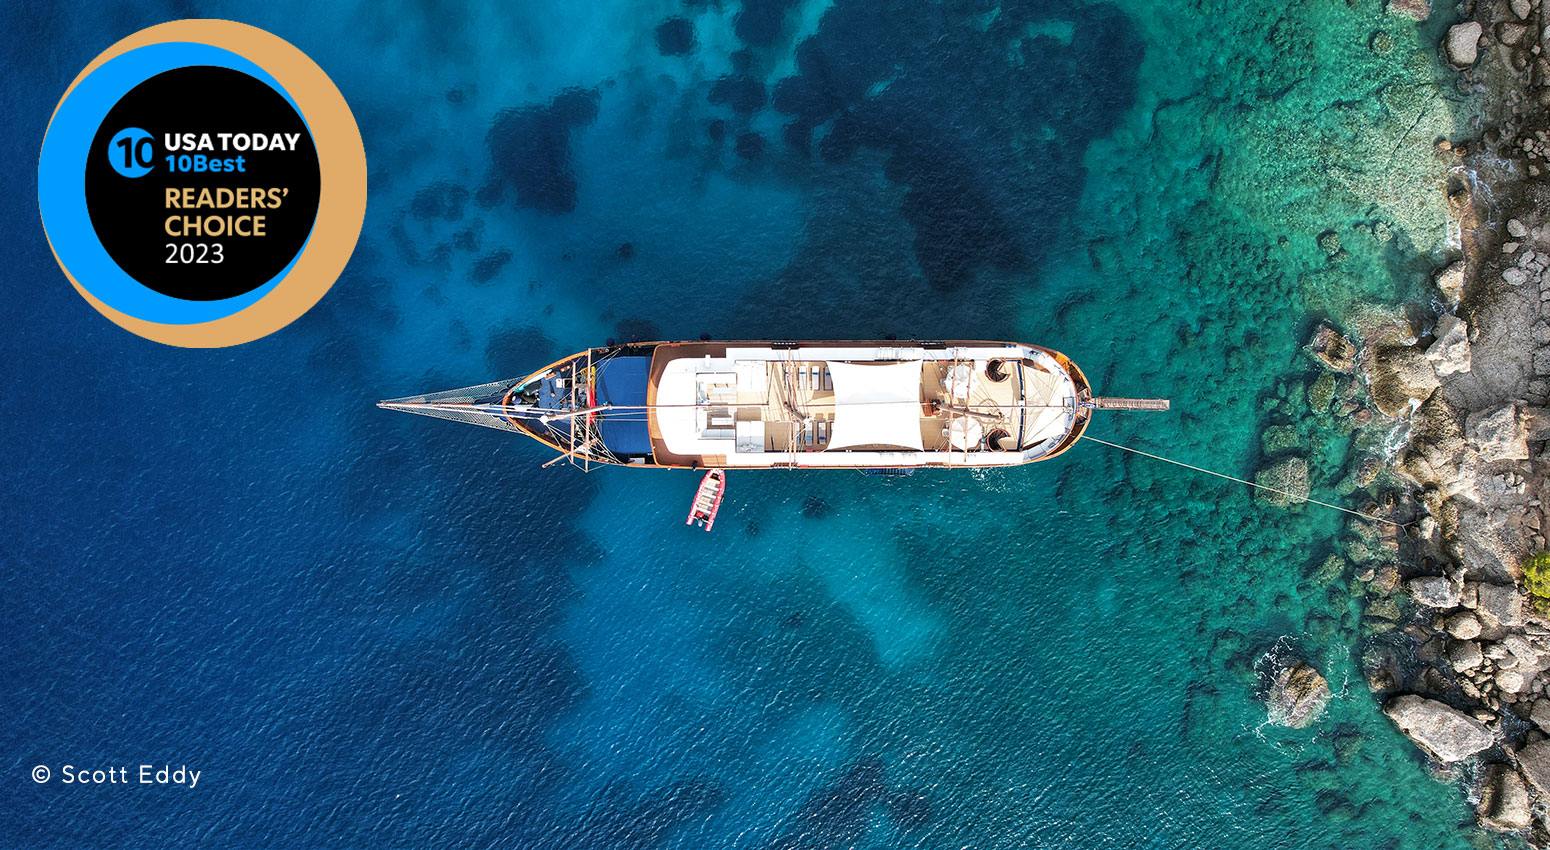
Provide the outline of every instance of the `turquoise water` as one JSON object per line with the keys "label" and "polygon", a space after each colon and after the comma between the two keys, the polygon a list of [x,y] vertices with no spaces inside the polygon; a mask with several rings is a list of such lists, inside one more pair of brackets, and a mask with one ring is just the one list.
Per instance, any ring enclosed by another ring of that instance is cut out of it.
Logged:
{"label": "turquoise water", "polygon": [[[1463,131],[1471,113],[1434,57],[1441,26],[1384,16],[1375,0],[1338,3],[746,2],[420,5],[120,8],[111,24],[13,8],[4,107],[37,139],[58,92],[93,54],[134,27],[186,14],[238,17],[287,37],[328,69],[357,112],[372,169],[367,230],[345,277],[316,311],[281,334],[228,352],[175,352],[133,339],[100,321],[58,279],[20,176],[3,177],[24,295],[5,351],[13,387],[64,387],[113,400],[109,419],[33,392],[15,394],[8,423],[6,622],[4,773],[64,760],[166,758],[204,766],[208,787],[184,796],[92,793],[0,780],[0,843],[8,846],[1041,847],[1461,847],[1471,844],[1469,807],[1381,717],[1361,678],[1360,596],[1315,570],[1353,538],[1338,513],[1265,507],[1241,488],[1086,443],[1054,462],[1012,471],[872,479],[849,473],[735,474],[713,535],[681,524],[696,481],[689,475],[540,468],[541,448],[503,434],[379,412],[373,400],[509,376],[608,338],[867,337],[1014,338],[1056,347],[1077,360],[1102,393],[1171,397],[1171,414],[1106,414],[1092,433],[1246,477],[1261,463],[1260,429],[1290,423],[1312,456],[1315,493],[1330,498],[1365,443],[1304,401],[1314,373],[1297,348],[1318,318],[1415,298],[1447,242],[1434,138]],[[1287,652],[1315,661],[1338,692],[1326,717],[1304,731],[1267,727],[1256,668]],[[670,15],[692,22],[689,53],[663,56],[654,32]],[[1315,238],[1332,229],[1345,253],[1331,260]]]}

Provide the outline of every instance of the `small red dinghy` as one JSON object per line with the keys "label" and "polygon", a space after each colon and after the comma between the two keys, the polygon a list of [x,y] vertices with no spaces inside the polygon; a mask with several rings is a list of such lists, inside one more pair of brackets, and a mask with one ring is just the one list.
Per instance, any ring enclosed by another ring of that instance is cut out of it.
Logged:
{"label": "small red dinghy", "polygon": [[712,469],[707,471],[700,484],[691,507],[686,524],[691,525],[698,523],[708,532],[712,529],[716,516],[725,493],[725,471],[720,469]]}

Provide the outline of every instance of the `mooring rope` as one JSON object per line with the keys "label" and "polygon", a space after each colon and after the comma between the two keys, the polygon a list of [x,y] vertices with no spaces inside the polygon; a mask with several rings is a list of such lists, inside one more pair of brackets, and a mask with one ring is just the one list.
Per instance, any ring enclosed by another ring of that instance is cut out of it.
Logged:
{"label": "mooring rope", "polygon": [[1365,520],[1383,523],[1403,528],[1405,524],[1387,518],[1374,516],[1334,504],[1215,471],[1091,436],[1084,433],[1080,438],[1086,440],[1199,472],[1284,496],[1295,502],[1307,502],[1355,516]]}

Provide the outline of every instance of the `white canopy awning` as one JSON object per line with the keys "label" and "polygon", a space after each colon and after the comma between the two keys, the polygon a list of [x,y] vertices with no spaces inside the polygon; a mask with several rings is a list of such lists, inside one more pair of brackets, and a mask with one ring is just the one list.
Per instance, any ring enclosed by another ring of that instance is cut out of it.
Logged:
{"label": "white canopy awning", "polygon": [[835,392],[835,411],[832,433],[826,448],[830,450],[866,446],[887,446],[922,450],[921,417],[921,386],[922,364],[918,361],[870,364],[827,361]]}

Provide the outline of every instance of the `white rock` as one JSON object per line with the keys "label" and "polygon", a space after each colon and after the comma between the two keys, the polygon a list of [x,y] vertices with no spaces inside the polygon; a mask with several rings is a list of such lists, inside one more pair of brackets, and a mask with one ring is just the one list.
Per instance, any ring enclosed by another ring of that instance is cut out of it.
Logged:
{"label": "white rock", "polygon": [[1520,770],[1529,783],[1542,794],[1550,793],[1550,740],[1543,740],[1526,746],[1516,754]]}
{"label": "white rock", "polygon": [[[1463,641],[1471,641],[1481,635],[1481,625],[1478,618],[1467,610],[1449,617],[1446,623],[1447,630],[1453,637]],[[1478,652],[1478,645],[1475,651]]]}
{"label": "white rock", "polygon": [[1468,326],[1464,321],[1450,314],[1443,314],[1439,318],[1434,331],[1435,340],[1424,354],[1432,364],[1438,376],[1445,376],[1457,373],[1469,372],[1471,368],[1471,351],[1468,336]]}
{"label": "white rock", "polygon": [[1511,832],[1527,828],[1532,822],[1531,803],[1524,780],[1518,772],[1505,765],[1496,765],[1489,771],[1483,788],[1478,812],[1481,824],[1494,830]]}
{"label": "white rock", "polygon": [[[1408,693],[1391,699],[1384,707],[1384,712],[1401,731],[1434,757],[1444,762],[1456,762],[1489,748],[1495,743],[1494,735],[1483,723],[1443,703]],[[1550,780],[1550,770],[1545,777]]]}
{"label": "white rock", "polygon": [[1531,14],[1532,10],[1531,0],[1510,0],[1510,6],[1513,13],[1518,19],[1526,19]]}
{"label": "white rock", "polygon": [[1542,699],[1534,703],[1530,713],[1530,720],[1542,730],[1550,732],[1550,699]]}
{"label": "white rock", "polygon": [[1523,285],[1528,279],[1527,273],[1520,269],[1516,268],[1508,268],[1503,272],[1502,277],[1503,282],[1510,286],[1517,287]]}
{"label": "white rock", "polygon": [[1542,654],[1526,636],[1514,633],[1504,636],[1500,643],[1519,661],[1522,669],[1540,670],[1544,664]]}
{"label": "white rock", "polygon": [[1497,672],[1495,676],[1495,681],[1497,688],[1506,693],[1517,694],[1524,688],[1526,681],[1522,673],[1513,669],[1504,669]]}
{"label": "white rock", "polygon": [[1470,639],[1453,644],[1449,649],[1448,654],[1449,661],[1455,672],[1461,673],[1478,668],[1484,659],[1479,643]]}
{"label": "white rock", "polygon": [[1405,584],[1407,590],[1417,603],[1431,608],[1447,609],[1458,607],[1461,599],[1461,588],[1448,578],[1435,576],[1423,576],[1407,580]]}
{"label": "white rock", "polygon": [[1513,460],[1526,460],[1529,456],[1527,431],[1518,407],[1514,404],[1508,403],[1489,410],[1472,412],[1466,419],[1465,435],[1471,444],[1489,461]]}
{"label": "white rock", "polygon": [[1434,278],[1434,283],[1446,299],[1452,304],[1456,304],[1460,301],[1463,290],[1466,267],[1464,260],[1457,260],[1445,268],[1439,271]]}
{"label": "white rock", "polygon": [[1450,63],[1460,68],[1467,68],[1474,64],[1478,56],[1478,43],[1483,31],[1482,25],[1478,22],[1470,21],[1449,27],[1445,41],[1445,52]]}
{"label": "white rock", "polygon": [[1481,617],[1484,624],[1490,626],[1513,626],[1522,624],[1522,597],[1516,587],[1509,585],[1480,584],[1476,611]]}
{"label": "white rock", "polygon": [[1528,233],[1528,228],[1518,220],[1514,218],[1508,220],[1506,227],[1509,234],[1513,237],[1519,239],[1525,237]]}

